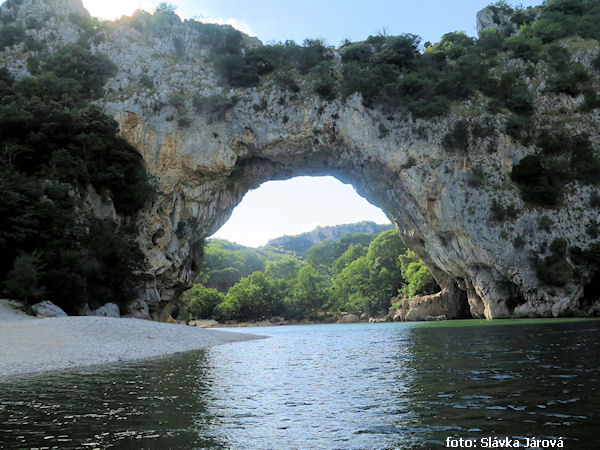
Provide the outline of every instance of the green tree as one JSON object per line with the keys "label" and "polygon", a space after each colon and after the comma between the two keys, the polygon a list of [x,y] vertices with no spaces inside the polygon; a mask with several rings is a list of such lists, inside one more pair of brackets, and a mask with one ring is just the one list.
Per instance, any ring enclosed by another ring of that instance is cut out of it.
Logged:
{"label": "green tree", "polygon": [[371,287],[369,283],[369,266],[367,262],[366,256],[358,258],[345,267],[333,280],[333,284],[328,292],[329,300],[329,307],[333,310],[338,312],[343,311],[354,313],[360,313],[364,312],[368,309]]}
{"label": "green tree", "polygon": [[396,294],[398,290],[403,284],[403,280],[398,260],[398,256],[407,251],[406,248],[395,230],[391,229],[380,234],[371,242],[366,257],[369,270],[369,284],[370,288],[369,297],[369,314],[375,314],[386,312],[391,304],[391,300]]}
{"label": "green tree", "polygon": [[21,254],[15,258],[11,271],[9,272],[5,281],[7,295],[8,295],[23,302],[25,309],[29,306],[30,302],[41,299],[45,292],[44,287],[40,284],[41,278],[41,258],[39,254],[34,252],[29,254]]}
{"label": "green tree", "polygon": [[360,257],[365,256],[367,251],[366,247],[360,244],[350,245],[346,251],[333,263],[332,268],[332,273],[334,276],[338,274],[351,263]]}
{"label": "green tree", "polygon": [[103,94],[103,86],[107,79],[116,73],[116,66],[106,55],[100,54],[93,54],[89,49],[79,44],[66,44],[47,57],[42,67],[45,72],[52,73],[60,78],[73,80],[75,82],[71,86],[71,92],[79,90],[84,97],[97,98]]}
{"label": "green tree", "polygon": [[248,277],[243,278],[232,287],[228,291],[223,302],[215,308],[215,316],[221,320],[230,320],[230,319],[243,321],[252,320],[257,320],[282,314],[284,308],[283,301],[283,293],[277,289],[277,284],[272,279],[261,272],[254,272]]}
{"label": "green tree", "polygon": [[270,273],[276,279],[292,280],[297,276],[302,266],[300,262],[296,258],[286,255],[282,257],[273,261],[268,261],[266,264],[266,271]]}
{"label": "green tree", "polygon": [[224,300],[224,295],[213,288],[206,288],[200,284],[196,284],[183,294],[181,299],[182,307],[179,313],[178,318],[181,320],[204,319],[212,317],[215,307]]}
{"label": "green tree", "polygon": [[406,284],[401,288],[400,293],[406,296],[411,297],[422,295],[434,294],[439,288],[433,277],[424,264],[410,248],[403,254],[399,256],[399,260],[401,268],[401,272]]}
{"label": "green tree", "polygon": [[168,2],[160,2],[157,6],[154,11],[154,14],[159,15],[166,15],[170,16],[176,14],[175,11],[177,10],[177,6],[172,3]]}
{"label": "green tree", "polygon": [[318,272],[314,267],[307,265],[300,269],[290,295],[291,301],[294,305],[296,310],[304,317],[308,317],[315,316],[318,311],[320,311],[327,299],[325,291],[327,284],[324,276]]}

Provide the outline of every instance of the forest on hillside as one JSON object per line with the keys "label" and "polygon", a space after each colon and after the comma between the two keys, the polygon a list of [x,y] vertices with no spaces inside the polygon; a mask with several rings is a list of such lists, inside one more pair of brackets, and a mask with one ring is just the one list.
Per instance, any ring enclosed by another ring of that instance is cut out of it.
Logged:
{"label": "forest on hillside", "polygon": [[[61,46],[50,52],[44,42],[29,39],[26,45],[36,49],[37,57],[30,57],[28,64],[30,75],[16,79],[6,68],[0,67],[0,218],[0,292],[10,298],[21,300],[26,306],[48,298],[72,314],[84,302],[96,307],[109,301],[122,304],[131,298],[133,290],[139,283],[147,262],[136,238],[135,214],[154,197],[155,188],[137,150],[118,135],[118,124],[92,102],[103,95],[103,85],[116,71],[116,67],[106,56],[92,53],[89,39],[83,36],[78,42]],[[87,201],[91,195],[114,207],[120,219],[95,217]],[[5,26],[0,29],[0,49],[12,43],[20,35]]]}
{"label": "forest on hillside", "polygon": [[257,249],[245,247],[223,240],[211,239],[206,243],[204,264],[197,284],[182,295],[178,319],[184,320],[212,318],[221,321],[255,321],[278,317],[288,320],[329,320],[338,313],[345,312],[359,315],[365,313],[370,317],[386,315],[393,305],[405,298],[434,293],[439,289],[435,281],[420,259],[405,247],[395,230],[391,229],[377,234],[355,233],[344,234],[338,241],[325,241],[309,247],[304,258],[291,251],[267,247]]}

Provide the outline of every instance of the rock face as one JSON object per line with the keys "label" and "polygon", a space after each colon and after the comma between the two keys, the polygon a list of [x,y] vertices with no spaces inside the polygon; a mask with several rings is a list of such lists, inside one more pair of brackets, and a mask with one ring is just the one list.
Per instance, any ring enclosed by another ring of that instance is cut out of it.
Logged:
{"label": "rock face", "polygon": [[[407,112],[386,113],[364,107],[359,95],[326,101],[313,94],[306,81],[301,81],[299,94],[280,89],[273,80],[251,89],[223,89],[213,71],[208,48],[200,44],[196,24],[173,17],[150,32],[125,20],[105,24],[94,50],[106,53],[118,67],[118,73],[107,83],[101,105],[119,122],[122,135],[139,149],[150,172],[157,176],[162,194],[139,218],[140,240],[151,264],[147,282],[129,308],[132,315],[167,320],[177,296],[193,282],[201,256],[203,239],[216,231],[228,218],[245,193],[266,181],[304,175],[331,175],[354,186],[359,193],[387,214],[405,243],[421,257],[444,291],[436,301],[448,303],[455,312],[467,304],[474,317],[589,315],[599,310],[597,294],[585,294],[584,286],[594,275],[583,269],[579,281],[551,289],[540,284],[531,256],[548,255],[546,243],[560,237],[584,250],[598,240],[586,233],[586,226],[597,219],[598,211],[588,206],[595,189],[575,182],[567,186],[563,207],[543,211],[525,205],[509,175],[513,165],[535,150],[519,143],[503,132],[506,118],[501,115],[490,115],[474,99],[457,106],[450,115],[429,120],[416,119]],[[82,9],[78,0],[28,0],[9,11],[20,22],[43,3],[50,9],[63,11],[43,29],[31,31],[40,35],[53,31],[59,41],[72,41],[76,27],[68,21],[69,11]],[[561,109],[574,110],[583,99],[542,93],[544,80],[537,71],[527,80],[536,95],[538,121],[553,120]],[[471,124],[491,123],[495,131],[471,140],[463,151],[447,152],[441,142],[458,121],[467,117]],[[221,117],[211,117],[194,111],[192,96],[218,94],[240,100]],[[26,56],[18,46],[3,53],[14,75],[26,74]],[[490,219],[490,213],[494,200],[514,205],[519,214],[501,223]],[[589,115],[572,123],[573,130],[586,131],[597,145],[600,117]],[[597,47],[585,47],[574,57],[585,64],[598,54]],[[547,230],[540,230],[540,217],[547,215],[554,225]],[[489,27],[488,12],[477,16],[481,29]],[[513,70],[525,69],[519,61],[512,61]],[[169,101],[175,92],[184,101]],[[9,15],[4,4],[0,16]],[[261,45],[248,39],[247,45]]]}
{"label": "rock face", "polygon": [[67,317],[67,314],[59,307],[53,303],[49,301],[43,301],[33,305],[31,308],[33,312],[37,317],[42,318]]}
{"label": "rock face", "polygon": [[495,29],[501,32],[512,33],[518,29],[518,25],[511,21],[511,14],[500,7],[496,6],[489,6],[479,11],[476,16],[477,31],[480,35],[484,31]]}

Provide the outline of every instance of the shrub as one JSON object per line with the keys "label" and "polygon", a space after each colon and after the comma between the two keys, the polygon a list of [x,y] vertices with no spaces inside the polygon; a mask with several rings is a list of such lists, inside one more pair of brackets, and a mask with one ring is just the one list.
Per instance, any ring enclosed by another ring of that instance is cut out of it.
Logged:
{"label": "shrub", "polygon": [[472,169],[472,170],[470,174],[467,179],[467,182],[470,186],[475,187],[479,187],[483,185],[485,180],[485,173],[482,167],[478,166],[477,166]]}
{"label": "shrub", "polygon": [[594,191],[590,196],[590,206],[594,208],[600,208],[600,193],[599,193],[596,191]]}
{"label": "shrub", "polygon": [[572,96],[576,96],[584,92],[585,88],[590,81],[590,77],[584,66],[580,64],[576,64],[551,76],[548,80],[547,91],[557,93],[565,93]]}
{"label": "shrub", "polygon": [[584,94],[584,102],[581,108],[583,112],[591,111],[600,107],[600,95],[593,88],[585,87],[583,92]]}
{"label": "shrub", "polygon": [[423,263],[412,250],[408,250],[403,254],[398,257],[400,263],[402,276],[407,283],[399,290],[400,294],[410,297],[432,294],[439,291],[439,287],[431,274]]}
{"label": "shrub", "polygon": [[511,173],[511,178],[520,186],[522,198],[526,201],[533,204],[544,206],[554,206],[559,202],[562,192],[562,185],[549,169],[542,164],[542,158],[538,155],[528,155],[521,160],[518,164],[514,166]]}
{"label": "shrub", "polygon": [[226,54],[216,58],[214,63],[216,70],[224,81],[228,84],[234,87],[248,87],[256,85],[259,81],[259,77],[254,67],[248,64],[243,56],[232,54]]}
{"label": "shrub", "polygon": [[83,15],[78,14],[74,13],[70,13],[68,17],[71,22],[81,28],[81,29],[89,31],[94,29],[93,28],[90,19],[90,18]]}
{"label": "shrub", "polygon": [[538,222],[538,230],[542,230],[550,233],[551,229],[551,228],[554,224],[554,222],[550,217],[546,215],[543,215],[539,217]]}
{"label": "shrub", "polygon": [[511,114],[506,121],[505,130],[507,134],[515,139],[525,145],[529,145],[530,141],[530,137],[533,126],[533,122],[532,118],[528,116],[524,116],[516,114]]}
{"label": "shrub", "polygon": [[317,39],[305,39],[303,47],[299,47],[295,53],[296,63],[296,67],[301,74],[307,74],[309,71],[317,66],[328,58],[328,51],[323,40]]}
{"label": "shrub", "polygon": [[179,57],[181,57],[185,55],[185,46],[183,41],[181,37],[177,36],[173,36],[172,40],[175,51],[175,54]]}
{"label": "shrub", "polygon": [[278,86],[283,89],[286,89],[290,91],[295,93],[300,91],[300,87],[294,79],[291,74],[287,73],[278,73],[276,77],[276,81]]}
{"label": "shrub", "polygon": [[511,36],[504,41],[504,48],[514,53],[516,57],[529,60],[536,61],[542,48],[542,40],[538,37],[529,37],[522,33],[519,33]]}
{"label": "shrub", "polygon": [[203,23],[197,22],[196,24],[199,36],[198,40],[200,44],[210,46],[214,55],[233,54],[240,55],[241,53],[243,37],[242,33],[229,25],[220,25],[208,23]]}
{"label": "shrub", "polygon": [[178,118],[177,123],[178,127],[182,128],[186,128],[190,126],[192,122],[192,121],[189,117],[186,116]]}
{"label": "shrub", "polygon": [[9,47],[21,42],[25,39],[26,35],[25,30],[18,26],[12,25],[5,25],[0,28],[0,48]]}
{"label": "shrub", "polygon": [[551,254],[544,258],[538,258],[534,259],[534,265],[538,277],[541,283],[548,286],[553,286],[560,287],[565,285],[572,281],[573,275],[573,267],[566,261],[567,245],[565,240],[561,238],[555,238],[551,244],[550,248]]}
{"label": "shrub", "polygon": [[551,65],[555,70],[564,70],[569,65],[570,61],[570,55],[568,50],[563,46],[558,43],[554,43],[547,46],[545,50],[545,54],[544,58],[547,63]]}
{"label": "shrub", "polygon": [[592,221],[586,225],[586,232],[592,239],[596,239],[600,233],[600,225],[597,221]]}
{"label": "shrub", "polygon": [[491,116],[484,116],[478,121],[474,122],[471,129],[473,136],[482,139],[495,135],[496,132],[494,120]]}
{"label": "shrub", "polygon": [[469,126],[467,120],[462,119],[455,123],[453,129],[448,133],[444,137],[442,143],[443,148],[447,151],[462,151],[467,150],[469,143]]}
{"label": "shrub", "polygon": [[37,40],[30,36],[27,36],[24,41],[25,49],[26,51],[37,52],[42,51],[45,47],[45,46],[43,42]]}
{"label": "shrub", "polygon": [[486,58],[490,58],[495,56],[501,51],[504,38],[497,29],[493,28],[493,29],[483,31],[479,34],[479,38],[476,43],[476,49],[482,57]]}
{"label": "shrub", "polygon": [[515,248],[520,249],[524,247],[525,243],[526,243],[524,238],[523,237],[519,235],[514,239],[513,244]]}
{"label": "shrub", "polygon": [[215,94],[208,96],[204,96],[197,93],[192,99],[192,103],[197,112],[208,115],[210,121],[217,120],[223,120],[227,111],[234,107],[238,101],[237,97],[227,97],[221,94]]}
{"label": "shrub", "polygon": [[511,203],[505,206],[495,198],[493,198],[491,206],[491,219],[496,222],[502,222],[508,218],[514,218],[517,212],[515,206]]}
{"label": "shrub", "polygon": [[597,56],[592,60],[592,65],[596,70],[600,70],[600,51]]}
{"label": "shrub", "polygon": [[37,75],[41,72],[39,59],[38,59],[33,56],[29,56],[27,59],[27,68],[31,75]]}
{"label": "shrub", "polygon": [[160,2],[156,7],[154,11],[154,15],[162,15],[171,16],[176,15],[175,10],[176,12],[177,6],[169,2]]}
{"label": "shrub", "polygon": [[342,62],[347,63],[352,62],[365,63],[369,62],[372,55],[372,49],[370,45],[364,44],[351,44],[345,48],[342,54]]}
{"label": "shrub", "polygon": [[319,95],[322,99],[330,101],[334,99],[337,94],[335,81],[331,78],[322,78],[317,80],[314,85],[314,89],[315,93]]}

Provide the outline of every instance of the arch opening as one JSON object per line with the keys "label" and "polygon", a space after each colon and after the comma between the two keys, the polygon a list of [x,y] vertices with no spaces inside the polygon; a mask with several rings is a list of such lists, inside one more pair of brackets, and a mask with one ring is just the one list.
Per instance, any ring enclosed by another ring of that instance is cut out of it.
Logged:
{"label": "arch opening", "polygon": [[283,180],[267,181],[244,195],[241,201],[233,210],[231,216],[223,226],[210,237],[224,239],[249,247],[265,246],[269,240],[283,236],[291,236],[312,231],[317,227],[333,226],[367,221],[392,226],[391,222],[381,209],[371,204],[357,193],[351,185],[345,184],[331,176],[301,176]]}
{"label": "arch opening", "polygon": [[[269,289],[284,289],[279,299],[255,299],[265,310],[249,312],[255,305],[221,307],[216,303],[212,314],[203,309],[200,317],[190,317],[186,304],[195,296],[189,290],[184,296],[182,319],[212,318],[241,321],[280,318],[284,320],[340,320],[350,317],[381,321],[468,317],[467,300],[463,295],[461,307],[457,309],[450,300],[448,289],[442,289],[419,255],[409,250],[393,226],[392,218],[358,194],[352,185],[331,176],[273,174],[263,183],[246,175],[258,172],[252,163],[244,168],[246,177],[237,179],[258,187],[240,193],[230,209],[230,218],[222,217],[223,225],[207,241],[203,264],[196,266],[201,269],[196,291],[206,293],[205,289],[215,289],[221,293],[220,303],[232,303],[235,296],[227,293],[234,287],[236,292],[255,284],[272,285]],[[304,288],[304,296],[312,296],[313,300],[297,298]],[[354,286],[346,280],[351,276],[354,280]],[[310,290],[304,283],[309,279]]]}

